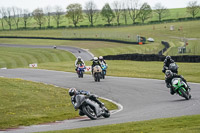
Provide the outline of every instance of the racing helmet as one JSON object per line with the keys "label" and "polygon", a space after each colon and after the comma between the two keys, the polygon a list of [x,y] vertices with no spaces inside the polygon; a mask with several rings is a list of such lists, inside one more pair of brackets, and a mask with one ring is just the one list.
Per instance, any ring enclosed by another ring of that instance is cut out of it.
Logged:
{"label": "racing helmet", "polygon": [[171,70],[167,70],[165,73],[166,77],[168,78],[172,78],[173,76],[173,74]]}
{"label": "racing helmet", "polygon": [[99,56],[99,59],[102,60],[103,60],[103,56]]}
{"label": "racing helmet", "polygon": [[75,95],[76,91],[76,89],[74,88],[70,88],[68,92],[70,96],[71,96]]}
{"label": "racing helmet", "polygon": [[93,60],[95,61],[98,61],[98,58],[96,57],[95,56]]}
{"label": "racing helmet", "polygon": [[172,58],[170,56],[166,56],[166,59],[169,60]]}
{"label": "racing helmet", "polygon": [[77,57],[78,61],[81,61],[81,57],[79,56]]}

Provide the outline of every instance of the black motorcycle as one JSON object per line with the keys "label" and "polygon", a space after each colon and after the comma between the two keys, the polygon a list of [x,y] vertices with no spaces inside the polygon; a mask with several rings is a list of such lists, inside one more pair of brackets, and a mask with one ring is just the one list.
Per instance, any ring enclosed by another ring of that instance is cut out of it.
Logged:
{"label": "black motorcycle", "polygon": [[95,120],[99,117],[103,116],[103,117],[107,118],[110,117],[110,113],[108,109],[104,106],[102,107],[96,102],[92,100],[91,100],[90,96],[79,94],[81,95],[77,95],[76,97],[77,105],[76,103],[76,108],[80,110],[81,114],[83,113],[83,115],[87,115],[90,119]]}

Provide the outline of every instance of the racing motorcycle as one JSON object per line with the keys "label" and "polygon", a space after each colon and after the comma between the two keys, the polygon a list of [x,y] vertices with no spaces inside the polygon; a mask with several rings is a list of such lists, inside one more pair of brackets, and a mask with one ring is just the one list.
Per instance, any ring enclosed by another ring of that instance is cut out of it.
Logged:
{"label": "racing motorcycle", "polygon": [[79,64],[77,69],[77,73],[79,78],[83,78],[83,74],[85,70],[85,68],[84,64]]}
{"label": "racing motorcycle", "polygon": [[187,84],[183,81],[182,80],[181,78],[173,78],[171,82],[172,83],[172,87],[177,94],[183,97],[187,100],[188,100],[191,98],[191,94],[190,96],[189,91],[189,90],[185,88],[187,88]]}
{"label": "racing motorcycle", "polygon": [[101,77],[102,78],[104,79],[105,78],[107,66],[103,63],[101,65],[102,70]]}
{"label": "racing motorcycle", "polygon": [[101,67],[98,65],[97,65],[93,67],[93,75],[94,79],[96,82],[100,82],[101,75],[102,71]]}
{"label": "racing motorcycle", "polygon": [[102,116],[105,118],[106,118],[110,117],[110,113],[108,109],[104,106],[102,107],[96,102],[90,99],[90,96],[79,94],[81,95],[77,95],[76,98],[77,103],[76,108],[80,110],[82,116],[83,115],[87,115],[90,119],[95,120],[98,118]]}

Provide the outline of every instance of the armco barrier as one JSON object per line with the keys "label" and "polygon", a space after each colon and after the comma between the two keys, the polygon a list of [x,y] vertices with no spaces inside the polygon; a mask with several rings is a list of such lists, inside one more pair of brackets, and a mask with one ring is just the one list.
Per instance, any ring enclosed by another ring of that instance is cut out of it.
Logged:
{"label": "armco barrier", "polygon": [[[165,57],[166,56],[161,55],[151,54],[124,54],[120,55],[112,55],[104,56],[104,59],[109,60],[126,60],[141,61],[164,61]],[[200,62],[200,56],[182,55],[184,56],[171,56],[174,61],[177,62]]]}

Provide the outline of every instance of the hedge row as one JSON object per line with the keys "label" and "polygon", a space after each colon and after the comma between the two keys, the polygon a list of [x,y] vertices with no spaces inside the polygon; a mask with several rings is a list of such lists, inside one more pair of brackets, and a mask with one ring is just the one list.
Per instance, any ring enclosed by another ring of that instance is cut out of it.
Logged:
{"label": "hedge row", "polygon": [[[123,54],[119,55],[112,55],[104,56],[104,59],[109,60],[126,60],[141,61],[164,61],[165,57],[166,56],[161,55],[151,54]],[[200,62],[200,56],[182,55],[184,56],[171,56],[174,61],[177,62]]]}

